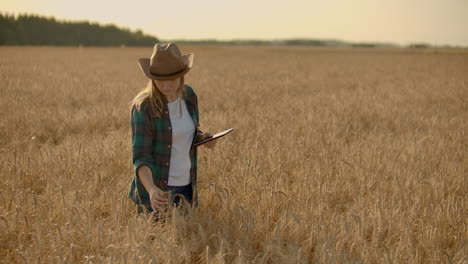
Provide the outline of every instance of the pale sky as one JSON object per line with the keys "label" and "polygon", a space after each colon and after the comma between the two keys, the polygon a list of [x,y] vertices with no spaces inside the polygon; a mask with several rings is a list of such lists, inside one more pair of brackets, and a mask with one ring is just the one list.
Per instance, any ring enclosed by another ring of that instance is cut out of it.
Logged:
{"label": "pale sky", "polygon": [[52,16],[58,19],[77,20],[87,20],[103,24],[110,23],[135,30],[140,29],[163,40],[172,39],[216,39],[220,40],[239,39],[272,39],[295,38],[337,39],[355,42],[391,42],[403,45],[422,42],[438,45],[450,44],[468,46],[468,0],[255,0],[167,0],[163,1],[155,0],[112,1],[102,0],[0,0],[0,12],[13,14],[24,13]]}

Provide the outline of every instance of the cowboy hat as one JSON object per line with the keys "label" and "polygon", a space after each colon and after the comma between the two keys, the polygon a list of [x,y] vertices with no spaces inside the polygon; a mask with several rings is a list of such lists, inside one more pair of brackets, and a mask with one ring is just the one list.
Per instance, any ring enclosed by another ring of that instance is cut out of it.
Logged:
{"label": "cowboy hat", "polygon": [[150,79],[161,80],[174,79],[180,76],[184,75],[191,69],[193,62],[194,54],[190,53],[186,55],[182,55],[177,45],[171,42],[172,43],[159,43],[155,44],[151,58],[142,58],[138,59],[139,64],[142,70]]}

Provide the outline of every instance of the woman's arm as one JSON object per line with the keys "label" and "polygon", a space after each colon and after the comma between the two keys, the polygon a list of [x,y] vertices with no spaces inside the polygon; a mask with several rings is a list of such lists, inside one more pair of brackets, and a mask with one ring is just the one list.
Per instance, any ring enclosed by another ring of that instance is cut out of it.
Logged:
{"label": "woman's arm", "polygon": [[154,162],[151,154],[152,150],[153,131],[150,118],[143,104],[139,112],[134,106],[132,109],[131,121],[132,129],[132,145],[133,163],[135,168],[135,172],[137,176],[141,181],[146,190],[150,196],[150,200],[153,210],[162,208],[160,207],[167,201],[162,191],[154,184],[152,171],[154,171]]}
{"label": "woman's arm", "polygon": [[[206,133],[200,130],[199,125],[197,128],[196,137],[196,141],[200,141],[213,136],[210,132],[206,132]],[[199,121],[200,119],[198,107],[198,100],[197,96],[195,92],[192,93],[194,93],[195,107],[196,114],[198,118]],[[205,143],[204,146],[209,148],[211,149],[215,146],[216,142],[214,141],[210,141],[212,142]],[[193,92],[193,87],[192,90]]]}
{"label": "woman's arm", "polygon": [[144,165],[138,169],[137,174],[144,186],[147,191],[150,195],[150,200],[153,210],[163,210],[163,206],[167,204],[168,201],[166,197],[164,192],[155,185],[152,177],[152,173],[151,170],[148,166]]}
{"label": "woman's arm", "polygon": [[158,188],[154,183],[152,176],[152,172],[150,168],[147,166],[145,165],[141,165],[143,166],[140,166],[137,172],[137,175],[138,177],[141,181],[148,193],[150,193],[154,191]]}
{"label": "woman's arm", "polygon": [[151,125],[151,121],[146,109],[146,105],[142,104],[139,111],[133,105],[131,117],[132,135],[132,154],[133,162],[135,169],[136,173],[140,167],[144,165],[148,166],[151,171],[154,171],[154,162],[152,156],[152,149],[153,131]]}

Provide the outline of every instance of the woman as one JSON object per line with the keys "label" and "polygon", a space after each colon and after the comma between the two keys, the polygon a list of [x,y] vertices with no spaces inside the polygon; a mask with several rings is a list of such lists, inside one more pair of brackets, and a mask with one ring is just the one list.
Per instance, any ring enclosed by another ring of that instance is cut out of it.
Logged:
{"label": "woman", "polygon": [[[203,133],[199,128],[199,117],[197,96],[192,87],[184,82],[184,75],[192,68],[194,53],[182,56],[179,49],[175,43],[159,43],[154,46],[151,58],[139,58],[139,64],[142,70],[150,80],[147,86],[133,99],[131,109],[132,147],[133,161],[135,174],[131,183],[128,195],[137,205],[139,213],[156,211],[162,213],[169,203],[179,205],[183,199],[189,203],[198,206],[197,183],[197,148],[193,145],[197,141],[211,137],[212,133]],[[211,149],[215,144],[214,140],[203,145]]]}

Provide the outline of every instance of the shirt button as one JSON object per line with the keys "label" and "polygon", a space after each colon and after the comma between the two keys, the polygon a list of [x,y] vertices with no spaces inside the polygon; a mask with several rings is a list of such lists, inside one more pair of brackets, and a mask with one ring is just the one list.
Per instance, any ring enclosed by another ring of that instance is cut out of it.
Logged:
{"label": "shirt button", "polygon": [[168,148],[171,148],[171,145],[168,145]]}
{"label": "shirt button", "polygon": [[167,162],[166,165],[167,166],[170,164]]}
{"label": "shirt button", "polygon": [[171,129],[171,126],[169,126],[168,129]]}
{"label": "shirt button", "polygon": [[165,114],[168,114],[168,111],[165,111]]}

